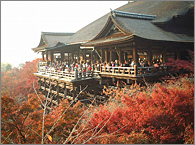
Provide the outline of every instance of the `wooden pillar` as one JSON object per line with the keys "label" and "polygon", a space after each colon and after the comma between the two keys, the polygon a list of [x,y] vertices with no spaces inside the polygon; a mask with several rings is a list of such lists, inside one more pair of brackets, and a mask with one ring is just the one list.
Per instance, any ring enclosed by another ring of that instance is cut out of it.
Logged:
{"label": "wooden pillar", "polygon": [[125,60],[128,60],[127,53],[124,53],[124,56]]}
{"label": "wooden pillar", "polygon": [[73,101],[75,99],[76,95],[76,89],[74,85],[72,86],[73,88]]}
{"label": "wooden pillar", "polygon": [[46,52],[46,61],[48,61],[48,52]]}
{"label": "wooden pillar", "polygon": [[85,64],[86,62],[86,50],[84,50],[84,56],[83,54],[84,62]]}
{"label": "wooden pillar", "polygon": [[91,66],[93,63],[93,49],[91,52]]}
{"label": "wooden pillar", "polygon": [[45,60],[44,57],[44,52],[42,52],[42,60],[44,61]]}
{"label": "wooden pillar", "polygon": [[119,64],[123,63],[124,61],[124,53],[125,52],[121,51],[121,49],[118,50],[119,55],[118,59],[119,57]]}
{"label": "wooden pillar", "polygon": [[66,82],[65,84],[64,82],[64,98],[66,98],[67,94]]}
{"label": "wooden pillar", "polygon": [[109,50],[105,49],[105,62],[108,63],[108,51]]}
{"label": "wooden pillar", "polygon": [[57,94],[57,99],[58,105],[60,103],[59,96],[59,83],[57,81],[57,86],[56,90]]}
{"label": "wooden pillar", "polygon": [[81,62],[80,61],[80,49],[78,49],[77,52],[77,63]]}
{"label": "wooden pillar", "polygon": [[61,54],[61,62],[65,61],[64,60],[64,52],[59,53]]}
{"label": "wooden pillar", "polygon": [[53,61],[53,51],[50,51],[50,57],[52,63]]}
{"label": "wooden pillar", "polygon": [[70,53],[68,53],[68,65],[70,65]]}
{"label": "wooden pillar", "polygon": [[152,63],[152,57],[153,55],[151,49],[148,49],[147,58],[148,56],[148,63],[151,67]]}
{"label": "wooden pillar", "polygon": [[113,53],[111,49],[110,50],[110,62],[111,62],[113,57],[111,56],[113,56],[112,52]]}
{"label": "wooden pillar", "polygon": [[135,65],[139,66],[138,65],[138,61],[137,48],[135,47],[133,47],[133,58],[135,62]]}
{"label": "wooden pillar", "polygon": [[94,54],[95,56],[95,64],[97,62],[98,58],[96,51]]}
{"label": "wooden pillar", "polygon": [[166,61],[166,49],[164,49],[162,53],[162,63],[165,63]]}
{"label": "wooden pillar", "polygon": [[71,63],[75,62],[74,61],[74,53],[72,51],[72,62]]}
{"label": "wooden pillar", "polygon": [[101,58],[101,63],[103,63],[103,49],[100,50]]}

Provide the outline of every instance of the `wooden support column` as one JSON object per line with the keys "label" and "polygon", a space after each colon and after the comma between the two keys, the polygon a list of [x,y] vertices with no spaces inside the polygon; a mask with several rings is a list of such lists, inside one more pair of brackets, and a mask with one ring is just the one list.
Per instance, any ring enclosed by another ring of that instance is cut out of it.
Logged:
{"label": "wooden support column", "polygon": [[165,63],[166,61],[166,49],[164,49],[162,53],[162,63]]}
{"label": "wooden support column", "polygon": [[135,47],[133,47],[133,58],[135,62],[135,65],[139,66],[138,65],[138,61],[137,48]]}
{"label": "wooden support column", "polygon": [[110,63],[112,60],[113,53],[111,49],[110,50]]}
{"label": "wooden support column", "polygon": [[59,106],[60,101],[59,98],[60,100],[59,96],[60,98],[59,93],[59,83],[57,81],[56,93],[57,91],[57,101]]}
{"label": "wooden support column", "polygon": [[91,50],[91,66],[93,63],[93,50]]}
{"label": "wooden support column", "polygon": [[75,99],[76,95],[76,89],[74,85],[73,86],[73,101]]}
{"label": "wooden support column", "polygon": [[65,61],[64,60],[64,52],[59,53],[61,54],[61,62]]}
{"label": "wooden support column", "polygon": [[65,84],[64,82],[64,98],[66,98],[67,94],[66,82]]}
{"label": "wooden support column", "polygon": [[52,63],[53,61],[53,51],[50,51],[50,57]]}
{"label": "wooden support column", "polygon": [[74,61],[74,53],[72,51],[72,62],[71,63],[75,62]]}
{"label": "wooden support column", "polygon": [[105,62],[108,63],[108,51],[109,50],[105,49]]}
{"label": "wooden support column", "polygon": [[118,55],[119,60],[119,64],[123,63],[124,61],[124,53],[125,52],[121,51],[121,49],[118,50],[119,56]]}
{"label": "wooden support column", "polygon": [[45,60],[44,57],[44,52],[42,52],[42,60],[44,61]]}
{"label": "wooden support column", "polygon": [[100,50],[101,58],[101,63],[103,63],[103,49]]}
{"label": "wooden support column", "polygon": [[46,61],[48,61],[48,52],[46,52]]}
{"label": "wooden support column", "polygon": [[83,54],[84,62],[85,64],[86,62],[86,50],[84,50],[84,56]]}
{"label": "wooden support column", "polygon": [[68,53],[68,65],[70,65],[70,53]]}
{"label": "wooden support column", "polygon": [[81,62],[80,61],[80,49],[78,49],[77,52],[77,63]]}
{"label": "wooden support column", "polygon": [[153,55],[151,49],[148,49],[147,55],[148,59],[148,63],[151,67],[152,63],[152,57]]}

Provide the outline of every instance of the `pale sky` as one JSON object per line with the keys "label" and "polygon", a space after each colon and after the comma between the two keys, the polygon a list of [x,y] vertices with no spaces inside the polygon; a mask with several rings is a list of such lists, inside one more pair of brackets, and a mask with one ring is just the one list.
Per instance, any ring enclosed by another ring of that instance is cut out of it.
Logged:
{"label": "pale sky", "polygon": [[1,1],[1,62],[8,62],[16,66],[21,63],[25,63],[27,61],[31,61],[36,58],[40,58],[41,54],[34,53],[31,48],[37,47],[40,41],[41,36],[41,32],[75,32],[97,19],[105,14],[110,12],[110,8],[113,9],[117,8],[128,3],[128,1]]}

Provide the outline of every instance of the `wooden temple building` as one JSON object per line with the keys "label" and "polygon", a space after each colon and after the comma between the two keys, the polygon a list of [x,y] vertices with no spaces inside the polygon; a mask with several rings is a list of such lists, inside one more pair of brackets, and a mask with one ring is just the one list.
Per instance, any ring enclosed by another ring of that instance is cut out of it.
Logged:
{"label": "wooden temple building", "polygon": [[[35,74],[41,82],[42,88],[46,90],[47,81],[53,79],[55,85],[57,85],[57,90],[54,92],[59,96],[64,97],[68,94],[64,92],[67,89],[73,90],[75,96],[76,88],[80,85],[85,85],[94,86],[95,83],[100,84],[105,80],[109,79],[114,80],[126,80],[128,84],[132,81],[138,81],[144,77],[150,79],[170,73],[167,68],[163,66],[157,71],[153,65],[153,61],[158,59],[163,65],[169,58],[178,59],[188,59],[188,50],[194,50],[194,2],[186,1],[137,1],[133,2],[129,2],[125,5],[118,8],[105,15],[86,26],[75,33],[62,33],[42,32],[40,43],[38,47],[31,49],[35,52],[42,53],[43,61],[48,62],[58,61],[61,62],[67,61],[70,65],[73,61],[79,63],[89,61],[91,64],[96,63],[107,63],[112,61],[116,61],[120,64],[122,64],[127,60],[134,61],[136,65],[128,67],[107,67],[101,66],[100,70],[91,73],[87,76],[81,77],[75,76],[79,74],[76,74],[72,76],[59,72],[49,73],[40,71]],[[149,65],[148,67],[140,67],[138,63],[142,60],[147,60]],[[58,85],[61,85],[61,93]]]}

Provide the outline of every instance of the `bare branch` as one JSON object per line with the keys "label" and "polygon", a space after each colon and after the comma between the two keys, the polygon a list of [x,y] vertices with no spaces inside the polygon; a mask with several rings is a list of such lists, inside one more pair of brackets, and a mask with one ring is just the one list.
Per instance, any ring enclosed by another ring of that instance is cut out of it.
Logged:
{"label": "bare branch", "polygon": [[72,100],[69,106],[68,106],[66,110],[65,110],[54,124],[49,131],[49,132],[45,135],[44,140],[47,136],[48,135],[52,132],[50,131],[54,131],[52,130],[54,129],[56,125],[62,117],[71,106],[74,102],[76,99],[77,101],[77,99],[82,92],[87,89],[88,85],[81,91],[80,91],[78,95],[77,95],[73,101]]}
{"label": "bare branch", "polygon": [[34,84],[34,80],[33,83],[33,87],[35,92],[38,97],[40,102],[41,102],[42,106],[44,106],[44,105],[41,99],[40,98],[40,97],[36,90]]}
{"label": "bare branch", "polygon": [[95,137],[93,136],[96,136],[105,126],[108,122],[108,120],[109,122],[111,118],[115,111],[113,111],[109,118],[99,131],[94,135],[91,136],[87,141],[83,142],[83,144],[87,143],[89,141]]}
{"label": "bare branch", "polygon": [[3,140],[2,145],[9,137],[13,132],[13,130],[6,138],[2,136],[4,138],[4,142]]}
{"label": "bare branch", "polygon": [[[42,139],[41,144],[44,144],[44,128],[45,120],[45,116],[47,105],[48,98],[50,91],[48,91],[48,92],[44,106],[43,118],[42,125]],[[51,84],[50,82],[50,87],[49,87],[51,90]]]}
{"label": "bare branch", "polygon": [[[79,119],[74,127],[68,137],[67,139],[66,137],[66,141],[62,144],[66,144],[69,139],[72,135],[72,134],[75,130],[82,117],[85,115],[91,106],[90,104],[89,107],[87,109]],[[94,102],[95,98],[94,99],[91,104]]]}

